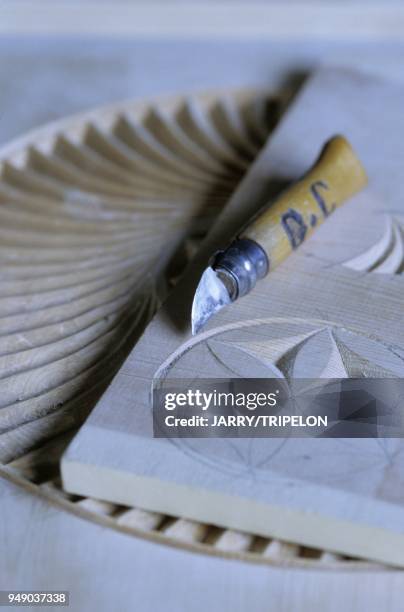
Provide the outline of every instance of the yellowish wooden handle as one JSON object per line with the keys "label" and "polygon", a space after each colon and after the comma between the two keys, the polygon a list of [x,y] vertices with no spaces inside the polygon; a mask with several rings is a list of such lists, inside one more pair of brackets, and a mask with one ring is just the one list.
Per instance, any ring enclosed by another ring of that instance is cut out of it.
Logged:
{"label": "yellowish wooden handle", "polygon": [[240,238],[247,238],[255,241],[267,252],[271,270],[282,261],[310,235],[337,207],[364,187],[367,183],[367,175],[362,165],[347,140],[341,136],[336,136],[327,142],[315,164],[302,179],[289,188],[274,202],[256,217],[243,232]]}

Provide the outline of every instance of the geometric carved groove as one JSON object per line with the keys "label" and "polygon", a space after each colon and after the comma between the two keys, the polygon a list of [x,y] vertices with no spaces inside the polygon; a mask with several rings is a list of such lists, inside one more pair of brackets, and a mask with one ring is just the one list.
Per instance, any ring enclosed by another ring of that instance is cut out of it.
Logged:
{"label": "geometric carved groove", "polygon": [[381,274],[399,274],[403,272],[404,260],[404,223],[391,215],[387,217],[386,228],[380,240],[364,252],[357,256],[343,263],[343,265],[353,270],[360,271],[370,271]]}

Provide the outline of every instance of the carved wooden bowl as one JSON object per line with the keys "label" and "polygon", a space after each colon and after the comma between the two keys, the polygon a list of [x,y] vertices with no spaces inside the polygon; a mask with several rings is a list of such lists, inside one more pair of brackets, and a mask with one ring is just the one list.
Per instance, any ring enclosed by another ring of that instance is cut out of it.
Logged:
{"label": "carved wooden bowl", "polygon": [[194,249],[251,164],[277,120],[280,102],[259,91],[240,91],[117,104],[53,123],[3,147],[0,153],[0,249],[1,269],[0,320],[2,340],[0,347],[0,474],[60,508],[136,537],[143,537],[209,554],[237,557],[245,561],[314,568],[349,569],[377,568],[373,564],[276,540],[270,540],[187,520],[67,494],[60,488],[59,459],[63,450],[97,400]]}

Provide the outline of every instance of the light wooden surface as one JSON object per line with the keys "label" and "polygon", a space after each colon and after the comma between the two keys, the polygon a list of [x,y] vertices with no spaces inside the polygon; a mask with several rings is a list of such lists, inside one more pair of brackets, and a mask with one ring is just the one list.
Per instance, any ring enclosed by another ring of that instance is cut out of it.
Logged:
{"label": "light wooden surface", "polygon": [[[323,70],[314,77],[292,107],[209,236],[201,257],[151,324],[68,451],[62,470],[69,490],[123,503],[134,503],[152,510],[182,513],[184,517],[287,540],[402,565],[403,536],[402,503],[399,494],[402,442],[394,439],[385,449],[371,440],[353,441],[345,447],[336,440],[307,440],[277,448],[279,441],[260,439],[249,449],[248,440],[234,440],[228,445],[221,440],[152,440],[149,390],[153,379],[227,376],[229,371],[242,376],[268,376],[269,371],[281,376],[402,376],[404,339],[401,335],[403,276],[355,272],[345,263],[380,239],[382,217],[401,217],[402,191],[395,181],[397,159],[403,157],[400,119],[401,87],[348,71]],[[370,188],[334,213],[332,221],[323,225],[310,241],[256,287],[255,292],[219,313],[202,334],[190,339],[189,314],[194,287],[208,255],[230,237],[268,197],[272,187],[303,174],[320,147],[335,131],[347,135],[370,176]]]}
{"label": "light wooden surface", "polygon": [[144,37],[155,36],[159,37],[172,36],[182,38],[210,37],[243,40],[255,37],[270,37],[277,40],[326,40],[331,39],[362,41],[375,40],[401,40],[404,35],[404,9],[400,3],[380,2],[276,2],[174,2],[84,2],[41,2],[7,0],[2,2],[0,9],[0,32],[24,34],[75,34],[121,36],[134,35]]}
{"label": "light wooden surface", "polygon": [[376,574],[372,572],[343,572],[333,573],[321,571],[311,572],[242,563],[236,560],[209,557],[127,536],[60,510],[42,499],[0,479],[1,518],[0,525],[0,588],[5,589],[66,589],[70,591],[70,611],[75,612],[91,611],[130,610],[177,612],[181,611],[203,612],[208,608],[214,612],[243,612],[247,609],[257,611],[267,610],[269,606],[280,612],[306,612],[308,608],[325,612],[376,610],[400,611],[404,590],[404,583],[401,573],[390,571]]}
{"label": "light wooden surface", "polygon": [[10,33],[0,37],[0,52],[9,60],[0,64],[0,81],[2,92],[2,119],[0,123],[0,142],[4,143],[44,123],[117,100],[132,99],[167,93],[196,92],[205,89],[255,87],[273,90],[299,86],[307,75],[320,64],[365,68],[402,80],[402,67],[404,60],[404,43],[399,41],[371,42],[342,41],[337,38],[328,40],[297,40],[292,37],[283,41],[253,37],[241,42],[235,39],[222,44],[220,40],[204,36],[197,39],[140,37],[123,37],[112,39],[106,34],[92,37],[80,36],[36,36]]}

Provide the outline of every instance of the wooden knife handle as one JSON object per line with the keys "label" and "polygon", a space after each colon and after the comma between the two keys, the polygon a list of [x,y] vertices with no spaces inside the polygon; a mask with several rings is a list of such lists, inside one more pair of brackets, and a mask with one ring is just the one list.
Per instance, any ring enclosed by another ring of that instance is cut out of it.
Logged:
{"label": "wooden knife handle", "polygon": [[367,183],[367,175],[361,163],[347,140],[341,136],[336,136],[327,142],[314,166],[297,182],[281,194],[279,198],[264,208],[250,224],[243,231],[239,238],[248,238],[259,244],[265,251],[269,260],[269,270],[273,269],[295,249],[340,205],[363,188]]}

